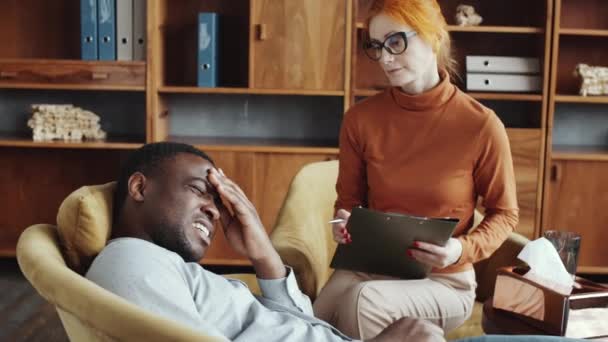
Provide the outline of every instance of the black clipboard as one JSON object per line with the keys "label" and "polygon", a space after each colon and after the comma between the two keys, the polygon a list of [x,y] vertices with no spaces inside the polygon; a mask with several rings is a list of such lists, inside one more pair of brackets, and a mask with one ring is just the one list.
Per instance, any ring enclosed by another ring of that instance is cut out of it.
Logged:
{"label": "black clipboard", "polygon": [[403,279],[421,279],[426,277],[431,270],[431,266],[418,262],[406,254],[407,249],[413,248],[413,241],[422,241],[444,246],[452,235],[459,220],[454,218],[430,218],[391,213],[385,213],[360,207],[353,209],[346,228],[352,237],[352,242],[348,244],[339,244],[330,265],[333,269],[342,269],[391,276]]}

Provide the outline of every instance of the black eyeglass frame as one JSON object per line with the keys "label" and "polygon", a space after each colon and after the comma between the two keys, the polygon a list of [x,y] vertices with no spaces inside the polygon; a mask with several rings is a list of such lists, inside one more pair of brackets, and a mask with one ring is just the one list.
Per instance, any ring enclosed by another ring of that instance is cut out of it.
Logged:
{"label": "black eyeglass frame", "polygon": [[[367,57],[375,61],[379,61],[382,56],[381,52],[377,58],[369,54],[368,49],[372,48],[376,48],[385,49],[389,53],[393,55],[399,55],[403,53],[407,50],[408,46],[408,38],[415,36],[418,33],[415,31],[410,31],[408,32],[403,31],[397,32],[390,35],[381,43],[376,40],[368,40],[363,44],[363,48],[365,53]],[[386,42],[395,36],[399,36],[403,39],[404,43],[404,47],[402,51],[394,51],[386,45]]]}

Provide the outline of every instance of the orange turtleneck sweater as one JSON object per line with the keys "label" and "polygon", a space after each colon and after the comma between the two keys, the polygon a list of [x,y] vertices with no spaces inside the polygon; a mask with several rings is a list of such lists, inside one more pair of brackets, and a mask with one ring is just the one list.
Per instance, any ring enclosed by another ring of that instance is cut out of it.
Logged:
{"label": "orange turtleneck sweater", "polygon": [[[461,91],[451,83],[446,73],[441,72],[442,80],[435,88],[419,95],[408,95],[394,87],[358,103],[345,114],[340,134],[339,175],[336,187],[338,195],[334,208],[350,210],[359,205],[385,212],[398,212],[431,217],[454,217],[460,219],[454,234],[462,244],[462,255],[457,263],[435,272],[450,273],[472,269],[472,263],[488,257],[500,246],[517,225],[518,217],[514,171],[508,138],[504,126],[495,113]],[[486,213],[485,218],[475,230],[470,231],[478,195],[482,197]]]}

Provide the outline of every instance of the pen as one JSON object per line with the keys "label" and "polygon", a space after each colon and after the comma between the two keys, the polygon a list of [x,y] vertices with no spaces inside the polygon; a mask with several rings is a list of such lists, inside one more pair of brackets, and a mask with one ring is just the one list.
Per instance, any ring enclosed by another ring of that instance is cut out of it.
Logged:
{"label": "pen", "polygon": [[334,219],[329,221],[328,224],[338,223],[345,222],[345,220],[340,218],[336,219]]}

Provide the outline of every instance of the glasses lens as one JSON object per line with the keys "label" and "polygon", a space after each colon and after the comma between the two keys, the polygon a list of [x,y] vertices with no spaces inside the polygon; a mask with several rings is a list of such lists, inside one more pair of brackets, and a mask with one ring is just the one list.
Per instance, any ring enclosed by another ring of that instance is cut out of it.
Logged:
{"label": "glasses lens", "polygon": [[366,42],[364,45],[364,50],[367,56],[371,59],[375,60],[379,60],[381,56],[382,48],[379,44],[372,42]]}
{"label": "glasses lens", "polygon": [[384,45],[390,50],[391,54],[400,54],[402,53],[406,50],[407,46],[407,39],[405,35],[401,32],[396,34],[395,34],[387,38]]}

